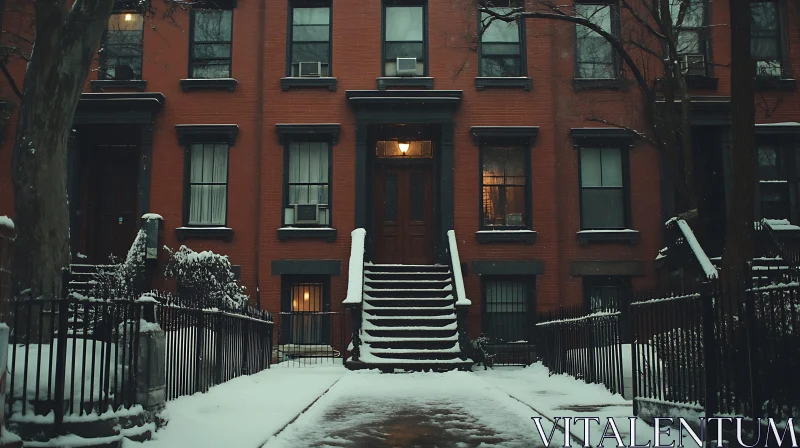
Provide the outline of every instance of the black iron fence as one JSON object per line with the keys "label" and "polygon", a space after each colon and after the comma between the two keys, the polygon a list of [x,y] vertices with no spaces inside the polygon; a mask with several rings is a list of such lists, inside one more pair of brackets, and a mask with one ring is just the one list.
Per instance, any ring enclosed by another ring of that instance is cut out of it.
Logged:
{"label": "black iron fence", "polygon": [[278,341],[273,354],[273,359],[278,367],[297,367],[321,364],[330,364],[343,363],[345,358],[344,354],[346,350],[345,341],[349,333],[345,331],[345,315],[341,312],[309,311],[297,311],[293,312],[281,312],[276,316],[279,330]]}
{"label": "black iron fence", "polygon": [[136,379],[139,345],[139,333],[143,303],[119,300],[97,301],[65,298],[59,299],[14,300],[10,305],[9,375],[6,397],[6,414],[45,415],[54,413],[55,424],[60,424],[66,415],[85,415],[133,405],[136,397]]}
{"label": "black iron fence", "polygon": [[536,328],[540,359],[551,373],[568,374],[589,383],[603,383],[611,392],[624,393],[624,364],[620,312],[612,309],[588,314],[582,305],[540,315]]}
{"label": "black iron fence", "polygon": [[271,314],[255,310],[233,311],[188,308],[174,305],[160,306],[160,323],[166,338],[166,392],[168,400],[182,396],[206,391],[211,387],[242,375],[253,374],[269,368],[273,342],[273,326]]}

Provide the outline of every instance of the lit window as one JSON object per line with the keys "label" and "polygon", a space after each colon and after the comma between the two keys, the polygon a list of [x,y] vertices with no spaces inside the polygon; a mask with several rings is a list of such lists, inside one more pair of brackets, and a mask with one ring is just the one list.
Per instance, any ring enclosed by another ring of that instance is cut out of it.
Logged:
{"label": "lit window", "polygon": [[483,220],[482,224],[484,228],[528,228],[525,191],[528,185],[525,148],[520,147],[482,147],[481,151]]}
{"label": "lit window", "polygon": [[111,14],[108,25],[108,30],[100,50],[100,74],[102,79],[119,80],[142,80],[143,17],[139,14],[131,13]]}

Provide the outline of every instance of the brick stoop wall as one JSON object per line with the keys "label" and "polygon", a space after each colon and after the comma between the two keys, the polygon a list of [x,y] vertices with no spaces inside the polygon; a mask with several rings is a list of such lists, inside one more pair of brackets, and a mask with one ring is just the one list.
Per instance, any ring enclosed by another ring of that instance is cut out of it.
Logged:
{"label": "brick stoop wall", "polygon": [[[69,437],[70,441],[69,446],[77,448],[86,447],[110,447],[117,448],[121,447],[125,438],[135,441],[149,441],[158,423],[152,422],[146,411],[139,407],[138,411],[132,412],[126,410],[118,414],[107,413],[85,421],[65,421],[58,429],[51,419],[39,419],[32,421],[16,420],[12,417],[8,423],[8,428],[20,436],[27,446],[59,446],[59,437]],[[80,437],[85,443],[79,442],[74,436]]]}

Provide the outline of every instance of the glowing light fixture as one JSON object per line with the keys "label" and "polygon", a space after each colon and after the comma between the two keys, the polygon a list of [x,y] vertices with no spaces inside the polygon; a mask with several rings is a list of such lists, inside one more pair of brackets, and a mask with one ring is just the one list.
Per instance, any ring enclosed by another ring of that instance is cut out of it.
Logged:
{"label": "glowing light fixture", "polygon": [[306,290],[304,293],[303,297],[304,301],[308,301],[310,297],[310,295],[309,291]]}
{"label": "glowing light fixture", "polygon": [[126,13],[124,20],[127,21],[132,21],[132,14],[128,13],[127,15]]}
{"label": "glowing light fixture", "polygon": [[404,155],[408,152],[410,143],[406,141],[401,141],[399,142],[398,143],[398,147],[401,153]]}

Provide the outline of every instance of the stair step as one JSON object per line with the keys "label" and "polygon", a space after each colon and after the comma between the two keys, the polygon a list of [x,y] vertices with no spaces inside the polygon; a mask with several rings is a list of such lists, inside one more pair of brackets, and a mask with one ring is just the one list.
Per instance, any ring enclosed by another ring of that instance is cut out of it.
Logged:
{"label": "stair step", "polygon": [[365,264],[365,271],[371,273],[383,272],[430,273],[438,273],[449,272],[449,267],[445,265],[408,265],[386,264]]}
{"label": "stair step", "polygon": [[452,298],[452,294],[451,287],[447,287],[451,289],[384,289],[364,288],[364,295],[374,299],[385,298],[395,299],[416,298],[439,298],[441,299]]}
{"label": "stair step", "polygon": [[365,302],[376,308],[383,306],[396,308],[399,307],[404,307],[407,309],[422,309],[431,308],[440,309],[444,305],[454,306],[455,301],[452,297],[442,298],[378,298],[364,297]]}
{"label": "stair step", "polygon": [[376,327],[389,329],[402,328],[435,328],[443,328],[456,323],[455,318],[445,318],[420,320],[408,319],[384,319],[374,320],[371,318],[367,318],[368,322]]}
{"label": "stair step", "polygon": [[435,306],[423,307],[394,307],[390,306],[380,307],[371,306],[368,302],[365,302],[363,307],[364,311],[368,311],[370,315],[375,316],[387,317],[404,316],[424,317],[425,316],[438,317],[452,314],[454,308],[453,305],[442,307]]}
{"label": "stair step", "polygon": [[407,290],[412,289],[417,290],[421,289],[442,290],[446,290],[449,286],[451,291],[452,288],[450,280],[369,280],[369,279],[365,281],[366,290]]}
{"label": "stair step", "polygon": [[428,351],[422,350],[412,350],[408,351],[396,350],[388,350],[378,349],[369,351],[374,357],[384,358],[414,360],[435,360],[435,361],[460,359],[460,352],[458,351],[449,352],[432,350]]}
{"label": "stair step", "polygon": [[434,320],[448,320],[455,321],[456,315],[452,313],[444,315],[428,316],[403,316],[399,315],[391,316],[376,316],[366,312],[364,317],[372,321],[377,320],[384,321],[407,320],[425,321]]}
{"label": "stair step", "polygon": [[377,272],[365,271],[365,275],[368,281],[371,280],[412,280],[421,279],[450,281],[451,276],[449,271],[445,272]]}
{"label": "stair step", "polygon": [[370,336],[375,337],[402,338],[442,338],[451,337],[458,334],[454,324],[452,329],[445,327],[394,327],[390,329],[384,328],[372,328],[363,330]]}
{"label": "stair step", "polygon": [[410,338],[393,338],[396,339],[404,339],[400,341],[394,340],[389,340],[392,338],[382,338],[387,340],[385,341],[380,338],[369,340],[362,339],[362,341],[367,342],[372,350],[377,349],[410,349],[417,350],[440,349],[447,349],[456,347],[457,337],[445,339],[434,339],[426,340]]}

